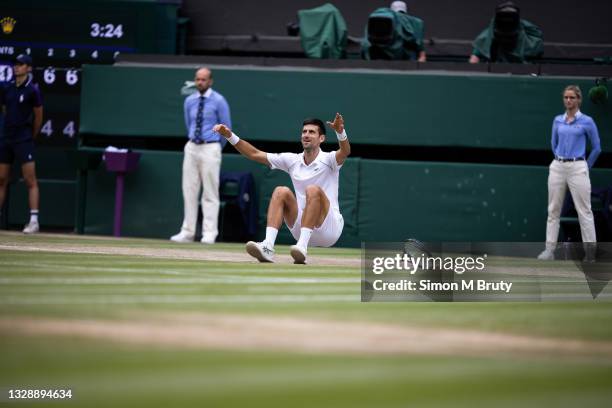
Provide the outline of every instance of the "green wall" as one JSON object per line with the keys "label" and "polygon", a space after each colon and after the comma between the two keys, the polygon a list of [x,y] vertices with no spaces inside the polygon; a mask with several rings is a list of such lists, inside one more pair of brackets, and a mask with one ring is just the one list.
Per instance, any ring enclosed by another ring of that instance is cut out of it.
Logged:
{"label": "green wall", "polygon": [[[552,118],[563,111],[561,91],[569,83],[578,83],[586,93],[593,84],[592,79],[576,79],[521,76],[464,74],[335,71],[298,69],[221,67],[214,69],[214,87],[229,100],[235,132],[251,140],[285,141],[298,140],[304,117],[331,118],[336,111],[343,113],[352,143],[371,144],[432,146],[454,146],[549,150]],[[181,88],[184,82],[193,78],[193,68],[164,68],[115,66],[86,66],[84,70],[81,105],[81,132],[117,136],[169,136],[184,137]],[[612,133],[612,104],[594,106],[586,98],[582,110],[595,118],[601,133],[604,151],[612,151],[612,143],[606,143],[608,135]]]}
{"label": "green wall", "polygon": [[[295,141],[297,149],[301,121],[307,116],[330,118],[336,111],[343,112],[352,144],[385,144],[411,146],[454,146],[499,149],[549,150],[552,117],[562,111],[561,90],[569,83],[578,83],[587,93],[592,80],[494,75],[356,71],[238,67],[214,67],[214,88],[226,96],[230,104],[235,132],[251,141]],[[504,241],[540,241],[544,239],[547,199],[547,168],[543,166],[496,165],[429,162],[392,161],[350,158],[341,173],[340,206],[347,222],[340,245],[357,245],[362,241],[395,241],[413,237],[425,240]],[[123,136],[173,137],[184,138],[181,86],[193,77],[193,68],[106,66],[87,66],[84,71],[81,104],[81,133],[108,136],[120,146]],[[177,231],[183,217],[180,185],[182,153],[144,151],[139,171],[129,176],[124,231],[126,235],[168,237]],[[114,179],[109,173],[99,170],[89,175],[85,232],[111,234]],[[224,154],[223,169],[253,171],[256,180],[259,206],[259,235],[263,233],[270,194],[276,185],[290,185],[289,177],[282,172],[272,171],[234,154]],[[612,130],[611,105],[594,106],[586,99],[582,111],[593,116],[599,126],[604,151],[612,151],[609,135]],[[612,183],[612,169],[595,169],[592,173],[593,186],[604,186]],[[334,149],[336,144],[333,136],[323,149]],[[281,241],[290,242],[287,230],[280,234]]]}
{"label": "green wall", "polygon": [[[295,141],[297,150],[301,120],[306,116],[329,118],[337,111],[343,112],[352,144],[388,144],[414,146],[456,146],[504,149],[548,150],[551,117],[561,111],[560,92],[566,83],[577,82],[587,91],[592,82],[586,79],[542,78],[463,74],[335,71],[296,69],[232,68],[214,68],[215,88],[224,94],[230,103],[235,132],[256,144],[260,141]],[[542,241],[544,237],[546,210],[546,181],[548,169],[544,166],[499,165],[398,161],[383,160],[350,158],[341,172],[340,205],[346,221],[341,245],[357,245],[362,241],[391,241],[414,237],[425,240]],[[83,73],[80,131],[82,135],[103,135],[120,148],[124,136],[184,138],[181,86],[193,76],[193,68],[162,68],[87,66]],[[182,218],[181,171],[182,152],[142,151],[141,165],[136,172],[127,176],[123,235],[167,238],[178,231]],[[62,181],[75,179],[76,168],[64,151],[50,151],[40,162],[40,174],[44,174],[41,214],[42,225],[69,225],[74,218],[77,187]],[[102,165],[87,174],[84,233],[112,234],[115,179]],[[224,154],[223,169],[251,171],[255,176],[259,209],[259,233],[261,238],[270,195],[276,185],[290,185],[287,175],[250,162],[236,154]],[[604,151],[611,152],[612,105],[593,106],[586,100],[582,111],[595,117],[599,127]],[[27,216],[24,187],[17,183],[11,196],[11,210],[11,223],[20,224]],[[612,169],[596,169],[592,173],[593,186],[612,185]],[[333,150],[337,144],[332,136],[323,150]],[[285,231],[280,234],[281,242],[289,242],[289,233]]]}
{"label": "green wall", "polygon": [[[547,212],[547,168],[534,166],[509,166],[453,163],[436,163],[362,160],[361,166],[358,234],[366,241],[400,241],[412,237],[432,241],[544,241]],[[612,181],[612,170],[596,170],[591,175],[593,187],[609,186]]]}
{"label": "green wall", "polygon": [[[357,246],[362,241],[396,241],[414,237],[424,240],[488,241],[540,241],[544,239],[547,198],[546,182],[547,168],[531,166],[505,166],[470,164],[390,161],[349,159],[341,171],[340,206],[345,219],[345,229],[339,245]],[[181,167],[182,153],[143,151],[139,169],[126,177],[126,187],[123,230],[124,235],[162,238],[167,238],[179,230],[182,218]],[[103,163],[98,170],[89,173],[86,212],[86,234],[112,234],[115,176],[105,171]],[[291,185],[286,173],[271,170],[237,155],[225,154],[221,169],[229,171],[252,171],[257,187],[256,196],[259,206],[259,239],[263,233],[270,194],[277,185]],[[592,175],[593,186],[607,185],[612,179],[612,170],[595,170]],[[279,237],[280,242],[291,242],[289,232],[284,228]]]}
{"label": "green wall", "polygon": [[[164,238],[168,238],[179,230],[182,222],[183,208],[181,185],[181,168],[183,157],[182,153],[175,152],[143,151],[137,172],[128,174],[125,179],[124,212],[122,229],[123,235]],[[115,176],[105,170],[104,162],[99,168],[88,173],[84,233],[112,235],[114,207]],[[249,161],[241,156],[225,154],[223,158],[222,171],[249,171],[253,173],[256,183],[256,195],[259,211],[258,219],[260,234],[265,230],[266,216],[270,196],[275,187],[279,185],[292,186],[289,177],[283,172],[270,170],[264,166]],[[349,159],[341,173],[340,203],[345,219],[345,233],[343,239],[344,245],[358,245],[357,229],[358,175],[360,159]],[[285,228],[279,236],[280,241],[289,242],[291,236]]]}

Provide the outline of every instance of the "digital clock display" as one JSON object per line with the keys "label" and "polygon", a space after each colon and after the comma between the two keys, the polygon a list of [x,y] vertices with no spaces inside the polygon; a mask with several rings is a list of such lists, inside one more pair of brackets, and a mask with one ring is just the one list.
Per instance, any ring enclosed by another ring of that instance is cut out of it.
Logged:
{"label": "digital clock display", "polygon": [[123,29],[123,24],[115,24],[109,23],[105,24],[95,23],[91,24],[90,36],[94,38],[122,38],[124,34]]}

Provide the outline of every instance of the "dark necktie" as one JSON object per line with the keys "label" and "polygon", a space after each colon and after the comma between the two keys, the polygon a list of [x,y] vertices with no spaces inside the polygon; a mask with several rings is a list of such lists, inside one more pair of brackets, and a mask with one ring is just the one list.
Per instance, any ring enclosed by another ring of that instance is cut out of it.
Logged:
{"label": "dark necktie", "polygon": [[202,141],[202,129],[203,119],[204,101],[205,97],[201,95],[199,98],[198,108],[196,118],[196,125],[194,135],[195,141],[198,142]]}

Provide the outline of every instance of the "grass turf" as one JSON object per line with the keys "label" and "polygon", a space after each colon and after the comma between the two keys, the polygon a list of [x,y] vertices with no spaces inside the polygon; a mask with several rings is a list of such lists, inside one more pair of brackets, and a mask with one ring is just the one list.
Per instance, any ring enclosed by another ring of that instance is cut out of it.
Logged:
{"label": "grass turf", "polygon": [[[66,406],[182,406],[200,404],[215,406],[407,406],[550,406],[601,405],[612,398],[612,363],[608,360],[561,358],[435,356],[399,355],[391,356],[325,355],[264,351],[191,350],[147,345],[130,345],[66,336],[32,337],[4,332],[0,341],[0,387],[71,386],[76,398]],[[544,303],[360,303],[360,270],[355,267],[308,267],[278,264],[271,265],[167,259],[125,255],[100,255],[0,250],[0,316],[125,319],[138,314],[197,312],[266,316],[300,317],[363,322],[386,322],[398,325],[478,330],[566,339],[612,341],[612,303],[603,301]],[[0,244],[59,244],[175,249],[178,245],[154,240],[110,239],[64,236],[24,236],[0,234]],[[322,249],[311,252],[314,256],[358,257],[358,249]],[[241,253],[242,245],[222,244],[213,249]],[[178,248],[209,250],[196,243]]]}

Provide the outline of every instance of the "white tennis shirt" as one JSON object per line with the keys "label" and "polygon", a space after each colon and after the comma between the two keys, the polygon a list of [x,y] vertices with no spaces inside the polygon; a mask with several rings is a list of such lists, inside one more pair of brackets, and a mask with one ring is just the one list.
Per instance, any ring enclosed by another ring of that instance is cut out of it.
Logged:
{"label": "white tennis shirt", "polygon": [[308,185],[317,185],[324,191],[330,203],[330,207],[339,213],[338,195],[339,185],[339,172],[342,165],[338,165],[336,159],[336,151],[330,152],[325,152],[320,150],[314,161],[308,165],[304,162],[303,153],[298,154],[292,153],[283,153],[277,154],[271,153],[267,153],[267,157],[272,169],[277,169],[282,170],[288,173],[292,181],[296,196],[298,207],[302,211],[305,207],[306,201],[305,190]]}

